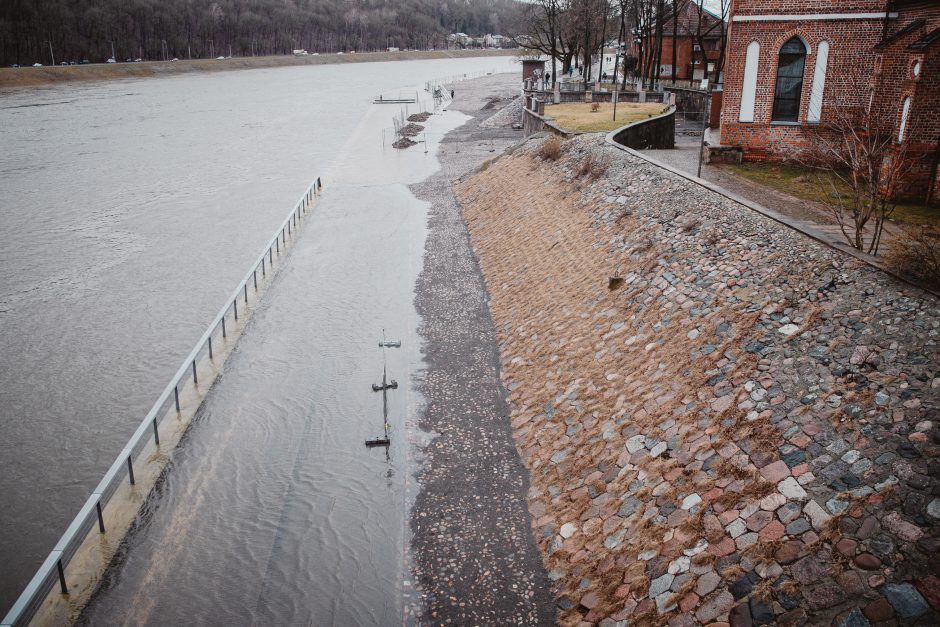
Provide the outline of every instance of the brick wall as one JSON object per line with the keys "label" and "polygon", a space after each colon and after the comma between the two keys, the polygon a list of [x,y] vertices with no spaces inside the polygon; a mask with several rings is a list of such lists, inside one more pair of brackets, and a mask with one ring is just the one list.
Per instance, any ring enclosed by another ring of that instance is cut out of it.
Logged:
{"label": "brick wall", "polygon": [[[724,100],[721,116],[720,136],[722,145],[740,147],[745,160],[782,161],[810,144],[821,129],[806,122],[819,42],[826,40],[830,45],[822,112],[823,125],[831,116],[832,107],[872,103],[874,112],[891,132],[898,133],[903,100],[909,96],[912,102],[905,133],[905,147],[914,164],[897,195],[902,198],[940,201],[940,175],[937,170],[940,133],[940,45],[935,44],[923,50],[911,50],[909,45],[940,25],[940,3],[908,0],[894,3],[899,16],[888,23],[888,34],[903,33],[881,46],[885,35],[885,21],[881,19],[761,21],[732,22],[728,40]],[[809,47],[805,63],[799,122],[795,124],[775,123],[771,121],[780,46],[794,35],[800,36]],[[735,0],[731,15],[875,12],[885,11],[885,0],[783,0]],[[760,44],[754,119],[750,124],[738,122],[742,91],[746,49],[753,40]],[[907,33],[902,30],[917,19],[925,19],[925,24]],[[911,71],[915,61],[921,62],[921,73],[916,78]]]}
{"label": "brick wall", "polygon": [[734,0],[734,10],[736,14],[743,15],[775,14],[840,13],[863,12],[884,12],[886,4],[885,0]]}
{"label": "brick wall", "polygon": [[[727,63],[725,68],[724,101],[721,122],[721,143],[746,147],[745,158],[751,153],[756,157],[766,153],[770,145],[781,141],[803,143],[808,130],[806,120],[819,42],[825,40],[829,42],[828,68],[823,99],[823,119],[826,105],[835,102],[844,104],[863,103],[867,98],[867,88],[874,64],[874,47],[881,39],[883,24],[882,20],[839,20],[835,21],[805,21],[743,22],[734,24],[729,38]],[[804,78],[799,118],[800,126],[771,124],[779,50],[782,45],[794,35],[800,36],[809,47],[804,69]],[[738,123],[746,48],[752,40],[760,44],[754,119],[752,123]]]}

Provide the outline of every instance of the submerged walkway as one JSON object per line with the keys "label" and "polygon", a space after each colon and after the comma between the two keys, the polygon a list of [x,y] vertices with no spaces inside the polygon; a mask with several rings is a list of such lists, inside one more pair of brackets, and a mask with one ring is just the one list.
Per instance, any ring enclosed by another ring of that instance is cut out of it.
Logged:
{"label": "submerged walkway", "polygon": [[[476,113],[468,126],[443,137],[469,118],[455,111],[439,113],[426,122],[428,153],[420,144],[402,152],[381,146],[382,129],[391,125],[391,110],[373,106],[324,178],[324,193],[285,263],[172,459],[164,476],[79,623],[92,625],[241,624],[382,625],[429,622],[550,624],[553,619],[551,597],[525,509],[525,474],[512,441],[498,375],[495,335],[486,311],[486,294],[449,187],[453,177],[481,163],[518,134],[505,127],[478,133],[478,120],[497,109],[485,95],[515,93],[517,78],[504,74],[457,85],[458,105]],[[364,441],[382,433],[382,401],[370,386],[381,381],[384,361],[399,387],[389,393],[390,450],[365,448]],[[438,167],[434,154],[443,139],[444,172],[427,179]],[[382,350],[376,346],[383,331],[402,348]]]}

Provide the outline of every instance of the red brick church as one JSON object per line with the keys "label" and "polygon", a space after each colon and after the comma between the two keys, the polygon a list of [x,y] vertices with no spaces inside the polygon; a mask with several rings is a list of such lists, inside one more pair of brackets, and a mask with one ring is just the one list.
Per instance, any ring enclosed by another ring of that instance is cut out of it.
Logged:
{"label": "red brick church", "polygon": [[940,0],[732,0],[730,15],[720,133],[721,145],[740,148],[744,160],[783,160],[812,140],[816,128],[838,113],[834,109],[860,105],[885,115],[882,119],[893,121],[893,133],[914,164],[897,196],[914,200],[940,201]]}

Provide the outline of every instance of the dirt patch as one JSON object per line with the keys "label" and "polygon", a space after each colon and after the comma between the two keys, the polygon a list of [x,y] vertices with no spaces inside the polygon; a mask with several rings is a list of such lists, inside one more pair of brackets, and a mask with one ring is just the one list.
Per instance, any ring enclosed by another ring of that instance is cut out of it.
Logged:
{"label": "dirt patch", "polygon": [[416,122],[421,123],[425,122],[430,118],[432,114],[428,112],[420,112],[422,113],[417,113],[410,115],[407,119],[411,122]]}
{"label": "dirt patch", "polygon": [[397,149],[404,149],[416,145],[417,142],[412,140],[407,137],[402,137],[402,138],[393,143],[392,146]]}
{"label": "dirt patch", "polygon": [[398,134],[403,137],[413,137],[421,133],[424,129],[424,127],[418,124],[410,123],[402,127]]}

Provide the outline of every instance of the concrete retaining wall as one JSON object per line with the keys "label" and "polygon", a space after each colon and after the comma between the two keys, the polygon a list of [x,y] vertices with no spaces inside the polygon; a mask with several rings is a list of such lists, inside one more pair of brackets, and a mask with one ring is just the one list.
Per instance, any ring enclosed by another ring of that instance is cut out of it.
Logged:
{"label": "concrete retaining wall", "polygon": [[671,106],[667,112],[659,116],[635,122],[620,129],[613,134],[613,141],[624,146],[637,150],[648,149],[673,149],[675,144],[675,120],[676,106]]}

